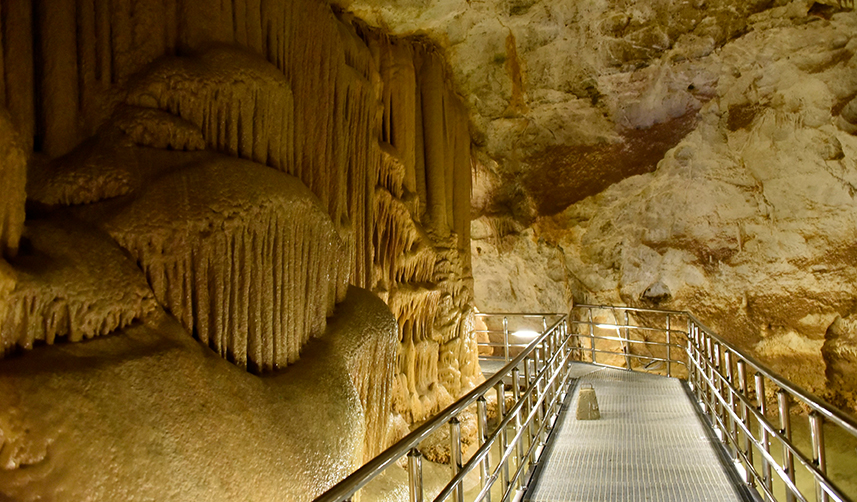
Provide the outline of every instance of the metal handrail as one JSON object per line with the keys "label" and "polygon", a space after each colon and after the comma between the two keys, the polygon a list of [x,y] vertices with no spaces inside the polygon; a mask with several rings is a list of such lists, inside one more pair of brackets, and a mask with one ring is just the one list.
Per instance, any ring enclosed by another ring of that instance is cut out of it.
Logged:
{"label": "metal handrail", "polygon": [[[396,461],[407,455],[412,502],[422,502],[420,442],[449,423],[451,435],[451,480],[434,500],[463,499],[463,480],[470,472],[479,469],[482,486],[475,500],[490,500],[492,487],[499,479],[503,487],[502,502],[509,500],[515,490],[525,490],[525,480],[543,447],[543,437],[551,426],[567,388],[569,362],[576,360],[609,367],[599,353],[623,357],[625,369],[663,372],[650,366],[654,362],[666,362],[666,375],[671,376],[673,366],[682,366],[688,374],[679,377],[686,380],[700,407],[736,465],[743,469],[743,479],[749,489],[766,502],[778,502],[774,481],[783,487],[786,501],[850,502],[828,476],[823,424],[835,425],[857,439],[857,421],[788,381],[711,330],[689,312],[646,308],[597,305],[575,305],[571,313],[582,313],[582,320],[559,314],[476,314],[482,318],[496,317],[503,324],[503,330],[477,330],[481,333],[503,334],[503,342],[479,343],[480,347],[504,347],[503,359],[509,362],[500,371],[318,498],[322,502],[345,501]],[[463,466],[460,456],[460,427],[456,417],[473,404],[477,404],[479,448]],[[812,434],[812,459],[806,457],[792,441],[790,403],[795,400],[811,410],[808,420]],[[510,343],[509,318],[542,319],[543,332],[513,359],[509,350],[520,345]],[[494,389],[498,396],[499,425],[488,435],[485,396]],[[771,423],[767,412],[766,381],[776,387],[779,426]],[[798,466],[812,476],[816,489],[813,498],[798,488],[795,475]],[[664,328],[631,321],[630,314],[664,318]],[[511,379],[515,403],[506,413],[504,380]],[[665,342],[631,338],[631,333],[665,334]],[[664,356],[635,353],[633,349],[641,345],[665,350]],[[611,311],[615,323],[596,321],[592,311]],[[501,449],[494,470],[490,469],[492,449],[499,442]],[[596,335],[596,330],[615,330],[617,336]],[[605,348],[603,342],[619,342],[620,350]],[[773,444],[782,449],[782,461],[775,459]],[[521,362],[524,369],[524,390],[519,389]],[[547,317],[560,316],[559,320],[547,328]],[[510,442],[506,436],[510,426],[514,433]],[[747,385],[752,371],[755,386]],[[508,469],[515,462],[515,473]]]}
{"label": "metal handrail", "polygon": [[[600,340],[619,341],[629,344],[652,344],[647,340],[633,340],[627,331],[660,331],[686,338],[681,353],[688,361],[671,361],[685,364],[688,374],[686,378],[701,407],[737,466],[742,467],[746,484],[764,500],[771,502],[780,500],[774,493],[774,480],[782,484],[786,500],[826,502],[830,500],[845,502],[849,500],[827,475],[827,458],[822,425],[826,423],[837,427],[857,440],[857,424],[852,418],[785,379],[717,334],[688,312],[645,308],[592,305],[575,305],[571,312],[579,312],[584,319],[570,321],[579,328],[589,326],[589,334],[577,334],[579,340],[590,339],[590,348],[583,348],[594,364],[607,365],[597,361],[598,354],[625,355],[627,369],[642,370],[646,368],[633,368],[627,355],[595,345]],[[792,441],[791,432],[792,415],[790,404],[793,400],[810,409],[809,423],[812,434],[812,458],[807,458]],[[665,329],[628,322],[628,313],[652,314],[662,316],[667,320]],[[776,387],[779,426],[772,425],[767,416],[766,381]],[[811,497],[801,491],[796,482],[797,465],[809,474],[815,482],[815,495]],[[610,311],[618,322],[612,323],[594,320],[593,311]],[[595,329],[625,331],[625,336],[596,336]],[[783,449],[782,461],[776,460],[772,452],[771,442]],[[685,320],[687,329],[675,329],[671,321]],[[748,385],[747,378],[751,372],[755,381],[752,388]],[[761,473],[754,463],[755,454],[761,461]],[[625,313],[625,322],[618,321],[617,311]],[[647,359],[653,356],[632,354],[631,358]],[[669,339],[661,345],[676,347]]]}
{"label": "metal handrail", "polygon": [[[462,482],[464,475],[481,466],[483,487],[477,500],[490,498],[490,488],[499,477],[503,480],[504,500],[508,500],[516,484],[520,486],[523,462],[534,463],[540,451],[541,437],[557,414],[560,400],[564,392],[572,350],[569,344],[570,336],[566,315],[561,315],[559,320],[546,329],[500,371],[416,429],[316,499],[317,502],[347,501],[375,477],[403,457],[408,456],[411,502],[423,501],[421,455],[418,448],[422,441],[447,424],[451,427],[451,449],[452,479],[442,490],[437,500],[442,500],[456,492],[458,501],[464,499]],[[457,417],[475,403],[477,407],[481,446],[464,467],[458,457],[461,448]],[[491,435],[487,435],[486,395],[493,390],[497,391],[499,423]],[[493,473],[489,474],[489,450],[498,440],[502,448],[502,455]],[[508,413],[504,412],[505,400],[505,379],[513,379],[512,386],[517,400]],[[523,450],[524,429],[530,431],[527,455],[518,455]],[[507,442],[506,429],[515,421],[515,435],[511,443]],[[522,362],[524,369],[524,383],[526,387],[522,395],[518,384]],[[516,460],[517,471],[510,480],[508,470],[512,459]],[[526,418],[522,422],[521,415],[527,405]]]}

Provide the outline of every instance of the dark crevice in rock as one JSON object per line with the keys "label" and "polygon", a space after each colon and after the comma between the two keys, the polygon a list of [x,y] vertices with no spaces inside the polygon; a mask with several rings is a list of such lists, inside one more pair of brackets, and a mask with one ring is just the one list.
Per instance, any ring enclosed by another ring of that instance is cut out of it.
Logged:
{"label": "dark crevice in rock", "polygon": [[572,204],[600,192],[612,184],[631,176],[652,172],[667,151],[675,146],[696,127],[697,111],[693,110],[675,119],[644,129],[627,129],[622,132],[623,142],[612,144],[572,146],[560,145],[549,147],[527,158],[525,162],[529,167],[523,183],[532,198],[540,215],[552,215],[560,212]]}

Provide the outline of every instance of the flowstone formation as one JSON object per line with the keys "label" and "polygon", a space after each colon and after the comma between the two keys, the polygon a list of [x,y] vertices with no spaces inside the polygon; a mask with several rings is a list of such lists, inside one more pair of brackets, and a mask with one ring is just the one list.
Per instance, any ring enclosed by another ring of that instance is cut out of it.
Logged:
{"label": "flowstone formation", "polygon": [[103,224],[108,233],[139,262],[159,302],[181,321],[182,325],[223,357],[259,372],[286,366],[298,359],[301,347],[312,337],[324,332],[325,318],[333,314],[335,303],[344,297],[348,276],[345,248],[334,226],[313,195],[297,179],[253,163],[225,157],[194,164],[158,178]]}
{"label": "flowstone formation", "polygon": [[421,421],[448,404],[478,383],[481,376],[477,361],[476,341],[473,335],[470,281],[469,222],[470,143],[466,110],[444,77],[443,61],[435,51],[394,41],[387,43],[379,41],[371,47],[380,54],[382,79],[389,84],[382,95],[381,161],[375,193],[376,226],[373,243],[378,251],[375,256],[374,289],[390,306],[400,325],[400,346],[394,408],[411,422]]}
{"label": "flowstone formation", "polygon": [[468,114],[439,52],[428,41],[391,37],[318,0],[245,2],[62,0],[58,2],[3,2],[0,8],[0,67],[7,111],[0,118],[0,347],[0,428],[0,498],[16,500],[224,499],[312,498],[399,438],[410,423],[422,420],[474,386],[481,379],[475,348],[469,246],[471,144]]}
{"label": "flowstone formation", "polygon": [[146,317],[144,322],[88,343],[56,345],[35,350],[20,358],[3,361],[0,377],[0,495],[5,500],[282,500],[312,500],[376,452],[380,421],[371,413],[385,405],[387,387],[376,380],[395,355],[395,321],[384,304],[371,293],[353,287],[330,321],[325,335],[308,343],[300,360],[280,373],[260,378],[241,370],[194,341],[174,318],[161,312]]}

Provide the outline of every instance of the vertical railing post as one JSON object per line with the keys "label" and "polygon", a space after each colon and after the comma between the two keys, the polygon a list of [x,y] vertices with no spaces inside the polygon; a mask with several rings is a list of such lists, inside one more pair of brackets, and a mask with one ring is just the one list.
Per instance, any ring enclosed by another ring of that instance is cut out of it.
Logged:
{"label": "vertical railing post", "polygon": [[510,360],[509,334],[508,327],[508,319],[505,315],[503,318],[504,348],[504,355],[505,361],[507,364]]}
{"label": "vertical railing post", "polygon": [[667,376],[671,378],[671,364],[672,360],[671,353],[671,318],[669,312],[666,315],[666,360]]}
{"label": "vertical railing post", "polygon": [[[499,432],[500,450],[500,458],[504,455],[507,448],[507,436],[505,428],[500,425],[505,417],[505,398],[504,385],[501,379],[496,385],[498,420],[498,427],[502,427]],[[508,485],[509,473],[508,461],[501,466],[501,479],[504,492]]]}
{"label": "vertical railing post", "polygon": [[722,436],[721,441],[728,446],[728,439],[729,431],[727,423],[725,406],[721,405],[719,397],[723,395],[723,383],[721,378],[722,372],[721,346],[718,341],[713,344],[714,350],[714,358],[712,378],[713,389],[713,402],[715,413],[717,417],[718,428],[721,429]]}
{"label": "vertical railing post", "polygon": [[[826,475],[826,455],[823,431],[823,418],[818,412],[814,411],[809,415],[812,440],[813,454],[813,460],[817,468],[820,473]],[[828,502],[829,498],[827,493],[822,483],[817,479],[815,480],[816,488],[816,498],[817,502]]]}
{"label": "vertical railing post", "polygon": [[[520,391],[518,383],[520,375],[520,373],[517,367],[512,369],[513,393],[516,405],[520,398]],[[523,445],[521,440],[516,443],[517,464],[518,468],[523,462]],[[515,436],[522,430],[521,414],[525,408],[521,407],[515,417]],[[520,477],[516,481],[516,486],[520,488]]]}
{"label": "vertical railing post", "polygon": [[698,352],[694,334],[694,324],[690,317],[687,318],[687,353],[688,363],[687,367],[688,371],[688,381],[690,382],[697,397],[699,400],[698,374],[696,370],[697,354]]}
{"label": "vertical railing post", "polygon": [[694,367],[694,375],[696,383],[696,391],[697,397],[700,402],[703,402],[704,398],[704,388],[703,383],[704,371],[702,366],[704,349],[702,345],[698,328],[695,323],[692,324],[693,350],[694,358],[695,362]]}
{"label": "vertical railing post", "polygon": [[[523,359],[524,367],[525,379],[527,383],[525,390],[526,393],[534,383],[535,373],[531,373],[530,366],[530,359],[528,358]],[[527,407],[526,416],[529,417],[533,409],[534,397],[534,393],[530,393],[526,403]],[[534,442],[535,430],[534,420],[529,420],[528,424],[530,443]]]}
{"label": "vertical railing post", "polygon": [[630,354],[630,341],[629,314],[626,309],[624,312],[625,337],[625,341],[623,344],[623,351],[625,358],[626,365],[629,370],[632,369],[631,359]]}
{"label": "vertical railing post", "polygon": [[[487,423],[487,402],[484,396],[480,396],[477,400],[477,427],[478,443],[480,447],[487,439],[488,434]],[[488,482],[490,465],[489,467],[490,454],[481,461],[480,475],[481,485],[483,489]],[[488,490],[485,498],[485,502],[491,502],[490,490]]]}
{"label": "vertical railing post", "polygon": [[724,360],[727,382],[727,386],[729,393],[729,407],[726,424],[728,422],[728,433],[731,439],[730,440],[734,448],[734,452],[733,457],[735,461],[740,458],[738,453],[739,449],[737,429],[737,424],[732,415],[736,413],[735,392],[735,386],[732,359],[732,353],[728,348],[724,348]]}
{"label": "vertical railing post", "polygon": [[[758,406],[759,411],[762,417],[766,417],[767,407],[765,391],[764,378],[762,374],[758,372],[755,375],[755,383]],[[765,485],[769,492],[772,488],[771,465],[763,454],[762,463],[763,476]],[[761,439],[764,450],[769,453],[770,451],[770,443],[769,432],[760,419],[759,427],[761,432]]]}
{"label": "vertical railing post", "polygon": [[[778,406],[781,431],[780,431],[786,442],[782,444],[783,452],[783,466],[793,484],[795,480],[794,461],[793,455],[789,447],[792,439],[790,417],[790,403],[789,394],[781,388],[777,393]],[[786,501],[791,502],[795,500],[794,494],[791,489],[786,487]]]}
{"label": "vertical railing post", "polygon": [[588,306],[587,310],[588,314],[588,320],[590,336],[590,341],[591,361],[594,365],[596,362],[596,350],[595,346],[594,325],[592,313],[592,308]]}
{"label": "vertical railing post", "polygon": [[[458,417],[452,417],[449,422],[450,430],[450,464],[453,478],[458,474],[462,467],[461,450],[461,426]],[[455,489],[454,495],[457,502],[464,502],[464,487],[462,482]]]}
{"label": "vertical railing post", "polygon": [[[743,432],[744,436],[743,452],[746,457],[747,464],[745,481],[753,488],[755,485],[755,480],[750,473],[750,468],[753,464],[753,453],[750,436],[747,432]],[[746,365],[743,359],[739,359],[737,362],[738,382],[740,394],[745,399],[749,398],[748,393],[746,369]],[[741,420],[743,425],[746,430],[750,430],[749,411],[745,401],[742,400],[741,407]]]}
{"label": "vertical railing post", "polygon": [[423,502],[422,455],[417,448],[412,448],[408,454],[409,492],[410,490],[410,502]]}
{"label": "vertical railing post", "polygon": [[716,427],[716,410],[712,397],[714,394],[713,386],[715,385],[714,380],[714,351],[713,340],[707,333],[703,333],[706,343],[706,365],[708,377],[708,381],[706,385],[706,396],[708,412],[712,418],[712,422]]}

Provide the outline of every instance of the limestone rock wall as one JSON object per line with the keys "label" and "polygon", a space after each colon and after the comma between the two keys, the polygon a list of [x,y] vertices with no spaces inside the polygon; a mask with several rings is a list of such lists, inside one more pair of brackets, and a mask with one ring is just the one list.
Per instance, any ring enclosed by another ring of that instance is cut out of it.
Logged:
{"label": "limestone rock wall", "polygon": [[852,145],[857,123],[853,1],[810,1],[605,2],[432,0],[428,1],[341,0],[344,7],[362,18],[400,33],[422,33],[444,47],[458,85],[467,95],[475,130],[472,245],[477,306],[486,310],[562,310],[571,300],[687,308],[788,377],[843,406],[856,406],[841,382],[857,378],[849,372],[847,321],[832,327],[836,318],[850,319],[854,303]]}
{"label": "limestone rock wall", "polygon": [[854,409],[853,396],[841,382],[855,378],[833,352],[841,352],[847,361],[845,325],[836,322],[851,315],[855,307],[857,271],[855,264],[855,183],[857,176],[857,138],[839,125],[844,107],[857,91],[857,14],[838,13],[829,20],[808,18],[792,4],[750,18],[755,29],[704,60],[706,71],[717,76],[716,96],[699,112],[700,125],[665,156],[654,173],[625,180],[539,224],[543,236],[554,238],[565,250],[568,267],[588,288],[592,297],[604,301],[690,309],[724,335],[772,366],[788,378],[846,408]]}

